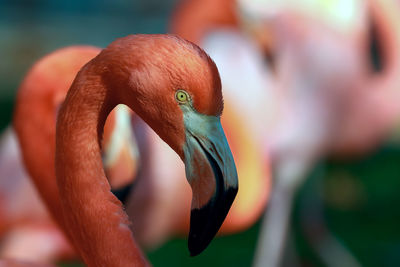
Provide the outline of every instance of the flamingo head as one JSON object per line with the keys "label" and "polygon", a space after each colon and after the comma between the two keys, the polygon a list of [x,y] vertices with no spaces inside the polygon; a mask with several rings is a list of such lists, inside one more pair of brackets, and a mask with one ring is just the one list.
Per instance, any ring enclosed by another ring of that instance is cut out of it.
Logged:
{"label": "flamingo head", "polygon": [[[206,248],[220,228],[232,204],[238,189],[237,174],[235,164],[220,121],[223,105],[220,77],[216,65],[204,51],[194,44],[172,35],[135,35],[118,40],[103,51],[104,55],[113,54],[114,58],[118,58],[117,70],[111,71],[114,75],[122,75],[117,79],[107,79],[107,75],[103,76],[103,81],[109,81],[111,87],[119,86],[118,81],[125,80],[120,86],[129,86],[133,90],[126,90],[128,95],[121,97],[133,102],[126,104],[135,108],[135,112],[181,157],[185,164],[186,177],[192,188],[192,198],[190,228],[188,246],[192,256],[199,254]],[[121,51],[120,46],[124,46],[124,55],[119,56],[108,51]],[[124,61],[127,53],[135,55]],[[114,68],[112,65],[102,69]]]}

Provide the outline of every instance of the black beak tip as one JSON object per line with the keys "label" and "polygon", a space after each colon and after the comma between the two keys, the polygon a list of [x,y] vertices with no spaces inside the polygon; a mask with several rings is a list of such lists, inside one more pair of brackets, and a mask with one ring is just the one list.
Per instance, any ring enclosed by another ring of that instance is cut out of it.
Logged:
{"label": "black beak tip", "polygon": [[189,238],[188,243],[188,247],[190,254],[191,257],[197,256],[198,255],[205,250],[205,249],[208,245],[207,243],[206,245],[196,242],[196,240],[190,237]]}
{"label": "black beak tip", "polygon": [[219,228],[215,229],[216,228],[212,223],[211,225],[207,219],[208,215],[210,211],[209,205],[201,209],[196,209],[192,210],[191,215],[191,220],[189,236],[188,241],[188,248],[191,256],[196,256],[206,249],[209,244],[217,232]]}
{"label": "black beak tip", "polygon": [[191,256],[196,256],[206,249],[219,230],[227,215],[237,193],[238,188],[231,187],[222,193],[224,194],[219,194],[212,199],[207,205],[199,209],[193,209],[191,212],[190,225],[190,229],[188,241],[188,247]]}

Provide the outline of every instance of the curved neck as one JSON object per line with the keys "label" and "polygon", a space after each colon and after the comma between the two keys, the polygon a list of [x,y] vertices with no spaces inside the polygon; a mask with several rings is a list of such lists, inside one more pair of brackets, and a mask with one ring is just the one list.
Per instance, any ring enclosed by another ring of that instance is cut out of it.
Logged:
{"label": "curved neck", "polygon": [[68,227],[64,222],[61,210],[61,202],[59,198],[59,192],[55,176],[55,161],[54,163],[56,136],[56,116],[60,103],[64,98],[78,70],[88,61],[96,56],[101,51],[97,48],[84,46],[73,46],[58,50],[40,59],[30,70],[18,90],[14,113],[13,124],[17,134],[21,152],[24,162],[25,167],[39,194],[44,201],[52,216],[61,227],[66,231]]}
{"label": "curved neck", "polygon": [[129,220],[120,202],[110,191],[110,186],[106,178],[102,164],[100,148],[100,138],[106,117],[117,103],[110,96],[99,75],[92,74],[87,66],[78,74],[60,111],[57,124],[56,155],[56,172],[64,216],[75,244],[81,255],[88,266],[143,266],[147,264],[142,254],[136,244],[129,228]]}
{"label": "curved neck", "polygon": [[38,192],[45,203],[51,214],[60,226],[65,230],[68,228],[64,224],[57,184],[55,178],[54,154],[55,148],[55,123],[56,125],[54,105],[48,101],[52,100],[57,92],[49,90],[43,90],[41,87],[43,78],[33,72],[25,80],[18,91],[13,120],[13,125],[16,131],[25,167],[36,187]]}

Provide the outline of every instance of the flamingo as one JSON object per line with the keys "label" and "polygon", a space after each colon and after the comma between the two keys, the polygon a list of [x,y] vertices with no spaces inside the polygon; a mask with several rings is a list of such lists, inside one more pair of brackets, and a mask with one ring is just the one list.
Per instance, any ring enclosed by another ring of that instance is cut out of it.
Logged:
{"label": "flamingo", "polygon": [[[45,203],[55,210],[59,201],[56,193],[42,190],[56,190],[54,167],[54,153],[50,148],[55,146],[55,117],[60,104],[63,100],[74,76],[82,66],[100,52],[98,48],[86,46],[77,46],[68,48],[57,50],[36,63],[26,77],[19,90],[17,104],[15,112],[14,123],[22,145],[20,152],[17,138],[13,128],[9,127],[6,131],[1,142],[0,151],[2,176],[0,190],[3,201],[2,219],[0,227],[2,231],[2,243],[0,251],[1,257],[16,258],[23,260],[46,262],[52,262],[58,259],[71,258],[76,256],[64,234],[49,216],[24,169],[23,164],[20,158],[22,153],[31,178],[38,187],[40,196],[45,196]],[[128,111],[119,105],[106,120],[103,153],[106,172],[114,189],[119,188],[132,180],[136,172],[137,154],[135,140],[130,129],[130,116]],[[27,116],[38,112],[45,116],[41,117]],[[61,223],[61,218],[56,216],[57,223]],[[53,246],[39,245],[49,243]],[[34,150],[39,146],[42,150]]]}
{"label": "flamingo", "polygon": [[[57,188],[56,181],[53,179],[55,171],[53,162],[55,147],[55,121],[58,108],[63,99],[70,84],[80,67],[99,53],[97,48],[88,47],[83,49],[82,54],[67,53],[69,58],[75,65],[59,62],[56,69],[51,67],[56,65],[54,61],[61,59],[57,56],[49,56],[50,60],[44,59],[45,64],[37,64],[27,76],[18,91],[14,116],[14,127],[17,134],[26,168],[44,202],[52,215],[60,225],[64,228],[62,216],[60,212],[61,207],[57,193]],[[42,133],[35,138],[35,142],[32,142],[31,133]],[[49,69],[53,71],[51,76],[47,73],[45,80],[43,75],[37,73],[46,73]],[[58,86],[59,90],[55,90],[54,84]],[[75,73],[68,68],[76,69]]]}
{"label": "flamingo", "polygon": [[129,221],[118,200],[112,195],[102,167],[100,152],[100,140],[105,118],[115,105],[122,102],[134,110],[180,157],[185,163],[186,175],[193,192],[188,246],[192,256],[196,255],[205,249],[220,227],[235,197],[238,185],[235,164],[220,123],[220,117],[223,108],[221,86],[217,68],[205,52],[195,45],[178,37],[170,35],[132,35],[115,41],[81,69],[75,79],[59,112],[56,133],[56,175],[65,223],[68,227],[69,234],[83,259],[90,266],[125,266],[135,264],[139,266],[147,264],[135,241],[129,228]]}
{"label": "flamingo", "polygon": [[[281,44],[292,42],[299,42],[306,37],[305,31],[313,31],[313,23],[317,24],[316,17],[325,24],[330,20],[330,27],[335,24],[333,34],[340,32],[344,33],[343,44],[348,46],[346,56],[351,56],[348,66],[337,65],[333,72],[340,68],[345,68],[349,75],[345,75],[345,82],[341,82],[346,91],[342,98],[340,122],[329,146],[329,151],[342,156],[361,155],[369,152],[388,136],[398,113],[397,97],[397,71],[400,57],[396,48],[400,42],[398,31],[398,21],[399,5],[397,1],[371,0],[365,3],[360,1],[346,1],[346,6],[340,6],[345,1],[337,1],[339,8],[346,8],[348,15],[332,10],[327,10],[329,16],[324,12],[314,12],[319,8],[326,8],[330,4],[324,1],[319,1],[315,3],[307,2],[308,8],[301,5],[292,5],[286,8],[291,10],[285,14],[279,8],[288,4],[284,2],[267,1],[261,5],[256,1],[239,1],[242,9],[246,9],[247,14],[252,13],[261,20],[268,18],[277,30],[286,31],[283,35],[276,32],[275,36],[292,36],[293,39],[281,40]],[[373,72],[369,58],[368,36],[367,32],[369,28],[368,22],[374,26],[380,47],[379,51],[383,60],[383,70]],[[295,12],[296,8],[307,13],[306,17]],[[374,114],[368,113],[372,106],[374,107]],[[369,21],[366,20],[367,10],[370,15]],[[270,14],[278,13],[275,17]],[[336,36],[337,40],[341,36]],[[326,79],[327,83],[331,81]]]}
{"label": "flamingo", "polygon": [[[297,55],[292,54],[292,58],[302,59],[304,64],[297,66],[290,61],[286,63],[292,74],[285,74],[289,77],[296,73],[296,68],[303,71],[297,84],[308,84],[309,90],[313,88],[331,88],[330,94],[326,95],[323,109],[319,108],[318,112],[329,110],[333,111],[331,115],[320,121],[326,123],[318,126],[322,132],[317,136],[309,134],[319,134],[315,131],[306,131],[307,135],[297,137],[291,133],[302,133],[294,130],[297,123],[307,130],[312,128],[302,121],[293,121],[282,128],[288,134],[279,136],[277,140],[270,138],[277,162],[277,172],[275,188],[265,223],[266,228],[261,235],[261,239],[256,258],[256,266],[275,266],[279,265],[285,237],[285,224],[289,217],[291,199],[295,191],[302,183],[306,172],[318,156],[330,152],[352,154],[365,153],[375,147],[388,133],[393,126],[398,115],[398,93],[396,92],[398,55],[396,48],[400,42],[396,28],[398,24],[398,8],[397,3],[389,1],[369,1],[368,3],[372,18],[377,28],[377,34],[381,37],[385,63],[382,73],[371,75],[371,71],[367,68],[368,64],[367,57],[366,26],[362,14],[364,10],[361,2],[353,1],[350,5],[362,5],[356,11],[362,13],[350,18],[354,19],[358,22],[342,31],[336,29],[331,35],[334,39],[324,45],[318,45],[316,40],[311,39],[308,35],[316,30],[322,23],[314,24],[315,19],[309,18],[305,20],[301,16],[285,15],[277,20],[280,31],[277,35],[289,37],[286,41],[281,38],[282,46],[297,51]],[[331,64],[336,62],[334,58],[323,59],[329,55],[340,55],[346,59],[346,65],[340,64]],[[322,46],[329,50],[319,55],[320,59],[316,58]],[[304,147],[298,146],[294,145],[296,140],[302,140]],[[301,80],[301,76],[309,78],[314,84]],[[314,119],[312,114],[307,116],[309,121],[319,121]],[[333,52],[342,46],[342,53]],[[327,36],[321,35],[321,40],[329,40]],[[326,105],[335,98],[336,104]],[[353,258],[352,265],[359,265]],[[324,69],[330,72],[324,74]],[[289,48],[293,43],[295,47]],[[309,42],[307,53],[307,42]]]}
{"label": "flamingo", "polygon": [[[288,16],[278,18],[277,22],[276,46],[280,47],[279,56],[275,58],[276,66],[276,71],[280,76],[282,89],[285,95],[281,120],[273,130],[267,149],[272,153],[275,176],[270,203],[263,221],[255,257],[255,266],[280,266],[288,230],[293,201],[296,192],[304,182],[308,172],[318,159],[325,153],[332,139],[336,124],[339,119],[340,109],[346,96],[347,84],[343,81],[352,74],[341,67],[342,63],[331,55],[341,55],[348,59],[348,69],[355,68],[353,50],[357,43],[354,39],[343,43],[344,34],[331,29],[310,18]],[[348,252],[336,245],[343,257],[350,258],[349,262],[353,262],[357,266],[356,261]],[[355,40],[359,37],[354,35]]]}
{"label": "flamingo", "polygon": [[[135,193],[127,204],[127,210],[130,217],[136,218],[133,222],[134,234],[140,244],[149,247],[154,247],[160,244],[171,235],[178,234],[186,234],[189,218],[188,207],[190,195],[190,189],[187,184],[183,182],[184,169],[180,160],[150,131],[150,140],[141,140],[146,148],[142,149],[140,162],[141,174],[146,179],[139,179],[135,187]],[[221,123],[230,130],[227,135],[228,141],[233,144],[233,151],[238,161],[238,170],[240,175],[247,178],[241,182],[241,189],[221,229],[220,234],[233,233],[249,227],[260,215],[268,198],[269,187],[267,179],[262,179],[258,177],[269,177],[269,168],[261,158],[260,150],[246,131],[244,120],[226,103],[225,114]],[[20,94],[28,92],[33,95],[37,90],[35,80],[40,79],[42,84],[47,85],[47,94],[57,93],[64,94],[79,66],[100,50],[96,48],[80,47],[72,47],[61,49],[42,59],[35,65],[26,78],[20,90]],[[136,167],[129,162],[132,152],[126,150],[137,145],[128,143],[131,138],[115,136],[119,134],[129,132],[124,129],[127,123],[118,119],[125,114],[122,109],[118,109],[108,117],[105,127],[103,157],[107,175],[113,188],[117,188],[126,183],[126,178],[132,177]],[[61,246],[51,246],[55,251],[47,251],[47,257],[34,250],[38,246],[28,246],[38,240],[33,238],[31,242],[17,231],[14,231],[2,254],[28,260],[53,261],[62,257]],[[32,229],[32,234],[46,233],[51,237],[58,237],[52,243],[56,242],[62,234],[56,227],[52,225],[53,230],[44,233],[45,228],[41,227]],[[25,128],[30,125],[21,121],[19,131],[36,137],[40,133]],[[51,154],[27,165],[34,166],[52,165],[52,162],[43,162],[43,158],[50,158]],[[30,105],[31,98],[21,98],[17,110]],[[59,96],[50,112],[57,109],[64,96]],[[41,98],[37,105],[47,106],[48,98]],[[37,143],[35,139],[29,138],[25,143]],[[26,233],[27,228],[21,228],[22,233]],[[50,125],[44,125],[48,128],[55,129]],[[129,146],[121,146],[121,141]],[[33,145],[26,146],[25,151]],[[57,194],[49,192],[44,195]],[[26,197],[21,199],[33,201]],[[120,152],[117,157],[115,151]],[[169,166],[178,166],[173,169]],[[74,254],[69,250],[69,254]],[[16,120],[23,117],[19,116]]]}
{"label": "flamingo", "polygon": [[[365,61],[369,56],[367,41],[370,42],[373,37],[378,44],[378,51],[381,61],[381,67],[377,70],[373,71],[370,64],[363,64],[358,73],[348,80],[349,93],[346,104],[342,112],[347,115],[342,117],[337,126],[329,149],[335,158],[341,158],[352,159],[367,155],[372,152],[389,137],[398,124],[398,118],[400,117],[398,99],[399,101],[399,68],[400,56],[398,49],[400,42],[399,22],[400,8],[398,1],[368,1],[370,17],[369,22],[372,26],[369,39],[365,41],[364,48],[353,53],[362,52],[358,54],[360,62]],[[315,222],[310,223],[310,219],[303,216],[302,221],[303,227],[307,233],[315,233],[315,229],[311,229]],[[318,249],[326,240],[319,235],[313,234],[311,238],[313,246]],[[322,215],[316,218],[321,220]],[[338,260],[333,258],[333,262]]]}

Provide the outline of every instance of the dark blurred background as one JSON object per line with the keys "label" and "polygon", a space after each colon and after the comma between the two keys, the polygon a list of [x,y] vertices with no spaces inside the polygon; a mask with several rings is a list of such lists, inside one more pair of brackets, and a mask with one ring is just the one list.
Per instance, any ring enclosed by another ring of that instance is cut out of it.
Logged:
{"label": "dark blurred background", "polygon": [[[322,160],[310,174],[310,178],[297,196],[292,224],[293,236],[290,241],[288,255],[296,255],[303,266],[323,266],[316,248],[312,246],[308,233],[330,231],[335,235],[363,266],[400,266],[400,208],[400,190],[400,149],[397,143],[388,141],[372,155],[353,161]],[[0,127],[2,131],[11,121],[14,97],[21,80],[26,72],[35,61],[47,53],[61,47],[76,44],[88,44],[103,47],[118,37],[136,33],[163,33],[167,31],[169,17],[177,0],[115,0],[111,1],[79,0],[60,1],[48,0],[1,0],[0,5]],[[174,239],[157,250],[146,252],[153,266],[251,266],[259,225],[259,223],[247,231],[236,235],[216,238],[205,252],[199,256],[190,259],[185,239]],[[321,228],[321,219],[325,226]]]}

